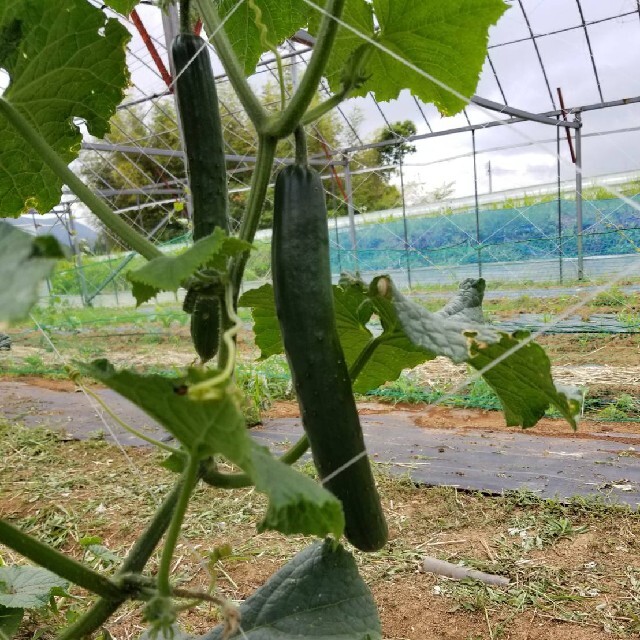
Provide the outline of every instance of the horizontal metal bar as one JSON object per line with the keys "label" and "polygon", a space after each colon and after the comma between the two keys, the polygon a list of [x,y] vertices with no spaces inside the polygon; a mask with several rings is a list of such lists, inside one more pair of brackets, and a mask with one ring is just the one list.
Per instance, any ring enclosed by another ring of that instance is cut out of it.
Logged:
{"label": "horizontal metal bar", "polygon": [[506,105],[504,105],[475,95],[471,97],[471,103],[486,109],[496,112],[509,115],[514,117],[537,122],[555,127],[572,128],[577,128],[581,125],[575,122],[569,122],[526,111]]}
{"label": "horizontal metal bar", "polygon": [[[117,152],[129,155],[161,156],[172,157],[184,157],[183,151],[171,149],[150,147],[143,147],[119,144],[105,143],[83,142],[81,146],[85,150],[112,152]],[[234,154],[225,154],[225,160],[228,162],[239,162],[256,163],[257,157],[253,156]],[[342,165],[342,162],[334,161],[329,162],[316,159],[310,159],[309,164],[325,166],[331,164]],[[275,164],[293,164],[296,160],[293,158],[275,158]]]}
{"label": "horizontal metal bar", "polygon": [[[392,141],[384,141],[337,149],[329,152],[333,155],[339,155],[369,149],[395,145],[406,142],[410,142],[460,133],[470,132],[474,130],[479,130],[525,122],[529,118],[519,117],[512,117],[507,119],[449,129],[441,131],[437,131],[414,135]],[[567,110],[568,115],[614,107],[640,103],[640,96],[633,97],[569,108]],[[536,115],[546,117],[561,116],[561,110],[550,110]]]}

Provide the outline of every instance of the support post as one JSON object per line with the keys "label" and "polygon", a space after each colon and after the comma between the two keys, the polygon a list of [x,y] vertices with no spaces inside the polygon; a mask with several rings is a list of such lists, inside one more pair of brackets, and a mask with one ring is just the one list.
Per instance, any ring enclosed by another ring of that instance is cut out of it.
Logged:
{"label": "support post", "polygon": [[338,263],[338,269],[340,275],[342,273],[341,250],[340,243],[340,239],[338,227],[338,213],[340,205],[335,193],[335,177],[333,177],[330,183],[331,187],[332,209],[334,212],[334,227],[337,259]]}
{"label": "support post", "polygon": [[478,191],[477,159],[476,153],[475,130],[472,130],[473,173],[474,173],[474,192],[475,212],[477,253],[478,277],[482,278],[482,260],[480,234],[479,206]]}
{"label": "support post", "polygon": [[401,192],[402,213],[403,223],[404,245],[407,273],[407,281],[409,290],[412,290],[410,253],[410,248],[408,240],[408,230],[406,214],[406,209],[404,188],[403,167],[403,155],[401,150],[399,157],[399,168]]}
{"label": "support post", "polygon": [[575,129],[576,179],[576,229],[577,251],[577,276],[580,281],[584,279],[583,231],[582,187],[583,183],[582,166],[582,136],[581,132],[582,126],[581,118],[580,114],[576,114],[575,121],[579,126]]}
{"label": "support post", "polygon": [[351,245],[351,249],[353,253],[353,257],[355,272],[359,274],[359,266],[355,225],[353,198],[353,194],[349,158],[346,154],[343,156],[345,188],[347,199],[347,209],[349,221],[349,230]]}
{"label": "support post", "polygon": [[75,269],[79,284],[81,298],[83,306],[91,306],[88,297],[85,276],[83,268],[81,253],[79,245],[77,232],[74,221],[70,205],[67,205],[67,210],[68,224],[67,231],[74,256]]}
{"label": "support post", "polygon": [[560,141],[560,126],[556,130],[556,153],[557,187],[557,203],[558,225],[558,256],[559,278],[559,283],[563,284],[563,249],[562,220],[561,180]]}

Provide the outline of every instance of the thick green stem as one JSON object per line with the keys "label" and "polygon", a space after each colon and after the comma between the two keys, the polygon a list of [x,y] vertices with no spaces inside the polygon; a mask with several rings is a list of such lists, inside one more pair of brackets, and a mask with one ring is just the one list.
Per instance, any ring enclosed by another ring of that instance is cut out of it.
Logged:
{"label": "thick green stem", "polygon": [[118,585],[108,578],[45,544],[33,538],[7,522],[0,520],[0,543],[16,551],[35,563],[49,570],[57,575],[106,599],[116,600],[122,597],[122,592]]}
{"label": "thick green stem", "polygon": [[348,97],[348,91],[341,91],[338,93],[333,95],[329,98],[311,109],[305,113],[301,120],[301,125],[305,126],[313,123],[343,102]]}
{"label": "thick green stem", "polygon": [[305,131],[303,126],[299,125],[294,131],[295,141],[295,163],[302,166],[307,166],[307,143]]}
{"label": "thick green stem", "polygon": [[214,46],[227,75],[244,109],[259,133],[264,129],[268,115],[262,106],[246,80],[244,72],[233,50],[226,33],[222,27],[222,22],[213,0],[195,0],[207,32]]}
{"label": "thick green stem", "polygon": [[99,219],[125,243],[141,255],[149,260],[161,256],[160,250],[126,223],[97,195],[82,182],[69,168],[63,159],[57,154],[31,125],[26,118],[8,102],[0,97],[0,112],[5,118],[51,170]]}
{"label": "thick green stem", "polygon": [[180,0],[180,29],[183,34],[191,33],[190,22],[190,0]]}
{"label": "thick green stem", "polygon": [[[275,138],[260,136],[258,142],[257,159],[251,182],[251,188],[247,204],[247,208],[243,217],[239,232],[239,237],[247,242],[252,243],[258,227],[261,212],[269,183],[277,142]],[[233,261],[231,269],[231,280],[234,290],[234,297],[237,301],[244,272],[249,256],[248,250]]]}
{"label": "thick green stem", "polygon": [[169,598],[171,594],[170,574],[171,563],[189,501],[194,488],[198,481],[199,475],[199,459],[194,455],[190,455],[187,465],[183,473],[181,491],[171,521],[162,552],[157,578],[158,595]]}
{"label": "thick green stem", "polygon": [[377,347],[386,342],[388,338],[383,335],[381,335],[369,341],[365,347],[360,353],[349,369],[349,375],[352,383],[355,381],[373,354]]}
{"label": "thick green stem", "polygon": [[[253,480],[245,473],[225,473],[217,471],[214,464],[210,463],[201,470],[202,480],[213,487],[229,489],[248,487],[254,484]],[[279,458],[280,461],[288,465],[294,464],[309,449],[309,442],[305,433],[300,439]]]}
{"label": "thick green stem", "polygon": [[[169,525],[182,487],[183,482],[179,481],[167,496],[142,535],[138,538],[124,562],[117,575],[142,571]],[[55,640],[77,640],[84,638],[100,628],[104,623],[127,599],[127,595],[122,595],[118,600],[99,599],[90,610],[58,636]]]}
{"label": "thick green stem", "polygon": [[335,18],[340,18],[346,0],[328,0],[322,19],[311,58],[299,85],[286,108],[277,119],[268,123],[266,133],[277,138],[281,138],[290,135],[301,120],[313,99],[329,58],[339,26]]}

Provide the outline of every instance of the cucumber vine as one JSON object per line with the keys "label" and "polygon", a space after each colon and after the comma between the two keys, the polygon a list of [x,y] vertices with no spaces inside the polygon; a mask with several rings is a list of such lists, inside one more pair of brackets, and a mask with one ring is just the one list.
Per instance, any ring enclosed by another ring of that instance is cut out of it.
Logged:
{"label": "cucumber vine", "polygon": [[[111,232],[150,262],[130,276],[139,302],[162,290],[187,289],[184,311],[192,314],[192,337],[201,362],[178,379],[115,370],[106,360],[67,368],[71,379],[89,374],[138,404],[177,438],[180,448],[156,441],[120,419],[93,390],[85,389],[121,427],[169,454],[165,466],[181,474],[115,574],[102,574],[31,537],[12,524],[0,520],[0,542],[94,594],[98,599],[83,616],[60,632],[57,640],[75,640],[96,632],[128,600],[143,602],[149,637],[168,638],[181,634],[179,612],[203,600],[219,605],[224,621],[207,639],[237,637],[260,627],[261,615],[303,616],[295,638],[321,628],[345,638],[381,640],[381,630],[372,595],[358,574],[353,557],[338,543],[343,533],[355,546],[371,552],[386,544],[387,530],[362,436],[353,391],[374,380],[377,386],[391,378],[376,358],[398,358],[391,371],[443,354],[477,368],[499,392],[511,374],[509,361],[519,370],[537,369],[535,393],[502,394],[509,420],[530,427],[552,402],[573,422],[573,401],[553,386],[548,358],[528,344],[525,355],[521,334],[502,334],[470,320],[463,312],[446,318],[414,308],[386,278],[376,278],[369,288],[357,280],[332,288],[328,258],[327,209],[320,176],[308,166],[304,129],[349,97],[373,90],[393,99],[403,87],[442,107],[442,112],[460,110],[459,95],[472,95],[486,52],[486,32],[505,10],[504,0],[485,0],[474,27],[462,20],[451,0],[432,0],[448,19],[438,49],[451,51],[450,70],[470,69],[450,100],[412,76],[384,72],[385,39],[414,30],[425,44],[404,51],[408,58],[430,55],[434,27],[424,18],[432,3],[388,1],[396,21],[376,12],[378,5],[364,2],[358,19],[347,0],[327,0],[318,15],[308,16],[309,0],[282,3],[248,0],[247,4],[193,0],[193,6],[257,135],[257,155],[246,206],[236,238],[228,234],[228,201],[223,137],[214,80],[204,41],[190,32],[193,19],[189,0],[180,0],[180,34],[171,50],[180,57],[174,85],[184,134],[194,221],[194,246],[172,259],[128,225],[72,172],[56,132],[72,129],[72,117],[87,117],[98,92],[85,77],[77,85],[86,89],[68,114],[42,121],[32,107],[36,101],[45,114],[47,99],[60,104],[59,92],[41,100],[22,99],[19,59],[31,63],[29,33],[50,28],[49,3],[32,3],[19,31],[0,14],[0,33],[15,34],[20,55],[0,57],[12,80],[0,100],[0,135],[28,146],[60,184],[65,184]],[[222,488],[254,487],[268,497],[268,508],[259,528],[330,539],[302,551],[239,609],[218,594],[177,588],[171,576],[172,561],[191,497],[199,483]],[[276,177],[273,250],[274,284],[267,306],[273,318],[272,334],[282,335],[307,433],[278,459],[257,444],[247,430],[234,378],[238,357],[237,338],[241,323],[237,310],[244,273],[270,182],[278,143],[293,134],[296,143],[295,162]],[[275,55],[280,85],[280,108],[274,113],[265,110],[244,71],[258,60],[243,58],[256,28],[261,51]],[[316,38],[305,73],[287,98],[279,44],[306,25]],[[122,46],[126,34],[86,0],[60,0],[61,10],[92,12],[100,47],[114,31]],[[0,187],[22,202],[15,215],[39,197],[37,180],[18,190],[24,172],[18,167],[8,187],[0,171]],[[102,110],[112,114],[128,80],[125,69],[110,69],[114,88]],[[321,480],[320,484],[290,467],[310,448]],[[151,575],[144,569],[164,536],[157,575]],[[458,29],[475,29],[472,45],[455,47]],[[326,77],[334,93],[312,107],[321,80]],[[375,338],[366,326],[373,312],[380,317],[384,332]],[[82,57],[91,61],[91,44],[70,39],[64,47],[82,47]],[[359,603],[350,627],[341,607],[352,600]],[[507,405],[513,395],[524,397],[524,408]],[[108,6],[135,5],[135,1],[105,0]],[[81,54],[66,50],[57,57],[63,62]],[[217,368],[205,365],[217,348]],[[93,68],[102,68],[104,54],[101,48]],[[221,459],[238,470],[221,472]],[[9,19],[14,8],[27,0],[10,0]],[[32,91],[36,73],[26,75]],[[202,300],[213,304],[200,314]],[[352,30],[361,31],[364,40],[353,37]],[[69,82],[76,69],[65,69]],[[42,24],[31,24],[41,14]]]}

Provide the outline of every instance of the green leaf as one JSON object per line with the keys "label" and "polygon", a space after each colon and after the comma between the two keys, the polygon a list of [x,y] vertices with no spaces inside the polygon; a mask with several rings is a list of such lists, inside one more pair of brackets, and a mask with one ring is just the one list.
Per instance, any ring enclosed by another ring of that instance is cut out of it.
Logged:
{"label": "green leaf", "polygon": [[162,629],[145,630],[138,638],[138,640],[195,640],[196,637],[183,631],[181,627],[176,623],[174,623],[169,627]]}
{"label": "green leaf", "polygon": [[[377,388],[386,382],[396,379],[404,369],[413,367],[434,357],[430,352],[416,346],[401,332],[395,331],[398,324],[396,316],[392,311],[387,315],[394,320],[383,318],[384,336],[376,339],[366,326],[371,317],[373,306],[362,284],[346,284],[333,287],[336,325],[347,364],[351,368],[364,350],[373,342],[376,346],[364,367],[357,376],[353,384],[354,392],[365,393]],[[248,291],[239,299],[239,306],[252,307],[253,327],[256,343],[261,351],[261,359],[284,351],[280,329],[276,313],[272,285],[266,284],[257,289]]]}
{"label": "green leaf", "polygon": [[375,339],[366,325],[370,320],[374,307],[362,284],[352,284],[342,286],[334,287],[334,298],[337,328],[347,363],[351,370],[361,354],[365,353],[368,358],[364,366],[353,381],[353,391],[360,393],[366,393],[389,381],[396,380],[404,369],[412,368],[434,357],[431,353],[413,344],[403,333],[396,330],[396,323],[390,323],[386,317],[382,318],[384,333]]}
{"label": "green leaf", "polygon": [[66,590],[69,586],[69,582],[49,571],[40,567],[24,566],[5,566],[0,568],[0,605],[9,608],[39,608],[47,606],[52,593],[52,589],[59,587]]}
{"label": "green leaf", "polygon": [[[580,394],[573,388],[556,386],[553,382],[550,362],[541,346],[528,340],[529,332],[519,331],[511,334],[497,330],[478,322],[478,296],[482,296],[484,284],[465,289],[466,281],[457,299],[438,312],[432,313],[402,295],[386,275],[374,279],[370,286],[370,294],[374,303],[389,318],[394,313],[408,339],[414,344],[436,355],[448,356],[454,362],[466,362],[478,370],[492,364],[492,368],[482,374],[498,396],[503,406],[508,427],[517,425],[527,428],[535,425],[550,405],[554,405],[575,429],[580,407]],[[464,309],[465,299],[470,309]]]}
{"label": "green leaf", "polygon": [[0,637],[4,637],[9,638],[13,637],[17,632],[20,626],[20,624],[24,615],[24,609],[20,608],[10,608],[0,605]]}
{"label": "green leaf", "polygon": [[483,374],[484,378],[497,394],[503,406],[507,426],[521,425],[526,428],[534,426],[544,414],[549,405],[554,405],[572,426],[576,428],[576,416],[580,414],[581,396],[578,390],[567,386],[554,384],[550,371],[551,367],[549,359],[542,347],[534,342],[525,342],[530,334],[524,331],[511,334],[501,333],[499,342],[492,344],[482,344],[471,338],[470,345],[470,352],[473,356],[468,361],[476,370],[480,370],[502,357],[513,348],[519,349]]}
{"label": "green leaf", "polygon": [[[83,119],[91,135],[101,138],[109,131],[109,120],[122,100],[129,80],[125,59],[125,46],[131,36],[125,27],[85,0],[60,0],[56,2],[44,2],[40,0],[4,0],[0,5],[0,68],[9,74],[10,82],[1,99],[9,101],[61,157],[69,163],[77,158],[82,137],[79,127],[73,122],[74,118]],[[3,160],[0,166],[0,210],[3,216],[16,216],[32,207],[43,214],[59,203],[62,185],[60,181],[4,119],[0,117],[0,145]]]}
{"label": "green leaf", "polygon": [[254,324],[253,330],[256,344],[261,350],[261,359],[265,359],[273,355],[283,353],[284,349],[280,328],[277,318],[272,284],[265,284],[258,288],[247,291],[239,298],[238,307],[251,307]]}
{"label": "green leaf", "polygon": [[269,501],[268,509],[265,517],[258,527],[259,532],[270,529],[286,534],[303,534],[324,537],[332,533],[337,540],[342,536],[345,522],[342,507],[339,500],[315,481],[290,467],[272,456],[268,449],[253,443],[251,455],[251,469],[247,471],[254,481],[257,490],[267,494]]}
{"label": "green leaf", "polygon": [[54,237],[44,237],[36,238],[4,222],[0,222],[0,273],[2,273],[3,284],[0,288],[0,325],[17,321],[27,316],[29,311],[38,298],[38,291],[40,283],[49,276],[55,264],[55,259],[64,257],[64,252]]}
{"label": "green leaf", "polygon": [[125,16],[129,15],[138,3],[139,0],[104,0],[106,4],[119,13]]}
{"label": "green leaf", "polygon": [[[261,42],[260,33],[255,21],[255,12],[249,7],[247,2],[242,2],[236,10],[237,0],[220,0],[219,5],[220,14],[223,19],[232,9],[234,13],[227,19],[224,25],[234,52],[240,61],[247,77],[255,71],[260,55],[268,50]],[[309,11],[308,5],[302,0],[254,0],[261,12],[261,19],[267,30],[267,42],[272,46],[282,43],[285,39],[290,37],[307,23]]]}
{"label": "green leaf", "polygon": [[219,453],[241,467],[247,463],[251,441],[246,430],[244,417],[239,406],[239,401],[234,392],[228,388],[224,390],[224,395],[218,400],[194,400],[186,392],[187,387],[215,376],[219,372],[190,369],[185,377],[169,378],[158,375],[144,375],[128,370],[117,371],[107,360],[97,360],[89,365],[80,365],[82,372],[97,379],[135,404],[166,428],[192,454],[202,458]]}
{"label": "green leaf", "polygon": [[353,391],[359,393],[366,393],[375,389],[387,382],[396,380],[405,369],[410,369],[434,358],[432,353],[415,345],[403,333],[395,332],[380,337],[376,348],[362,370],[353,383]]}
{"label": "green leaf", "polygon": [[[316,640],[382,640],[381,627],[373,596],[359,574],[354,558],[340,545],[329,540],[310,546],[299,553],[247,599],[240,607],[243,635],[248,640],[293,640],[299,638]],[[223,631],[220,626],[205,636],[201,640],[221,640]]]}
{"label": "green leaf", "polygon": [[[454,115],[463,109],[468,100],[462,100],[415,70],[422,70],[467,98],[474,94],[486,55],[489,28],[497,22],[508,6],[503,0],[432,0],[421,2],[410,0],[373,0],[372,6],[364,0],[347,0],[344,17],[346,23],[411,65],[413,69],[372,44],[366,53],[370,56],[366,69],[369,79],[351,95],[365,96],[371,90],[380,102],[396,99],[402,89],[408,89],[425,103],[434,103],[442,115]],[[341,27],[336,45],[329,60],[327,74],[332,91],[340,90],[342,71],[350,56],[364,41],[348,29]],[[311,33],[317,33],[317,18],[311,26]],[[372,7],[375,14],[376,28],[370,14]]]}
{"label": "green leaf", "polygon": [[161,256],[150,261],[137,270],[128,272],[127,277],[133,284],[132,292],[136,299],[138,306],[156,295],[161,291],[177,291],[188,278],[198,269],[205,266],[212,269],[223,270],[227,258],[250,249],[251,244],[234,237],[228,237],[222,229],[216,228],[212,234],[197,241],[188,249],[177,256]]}

